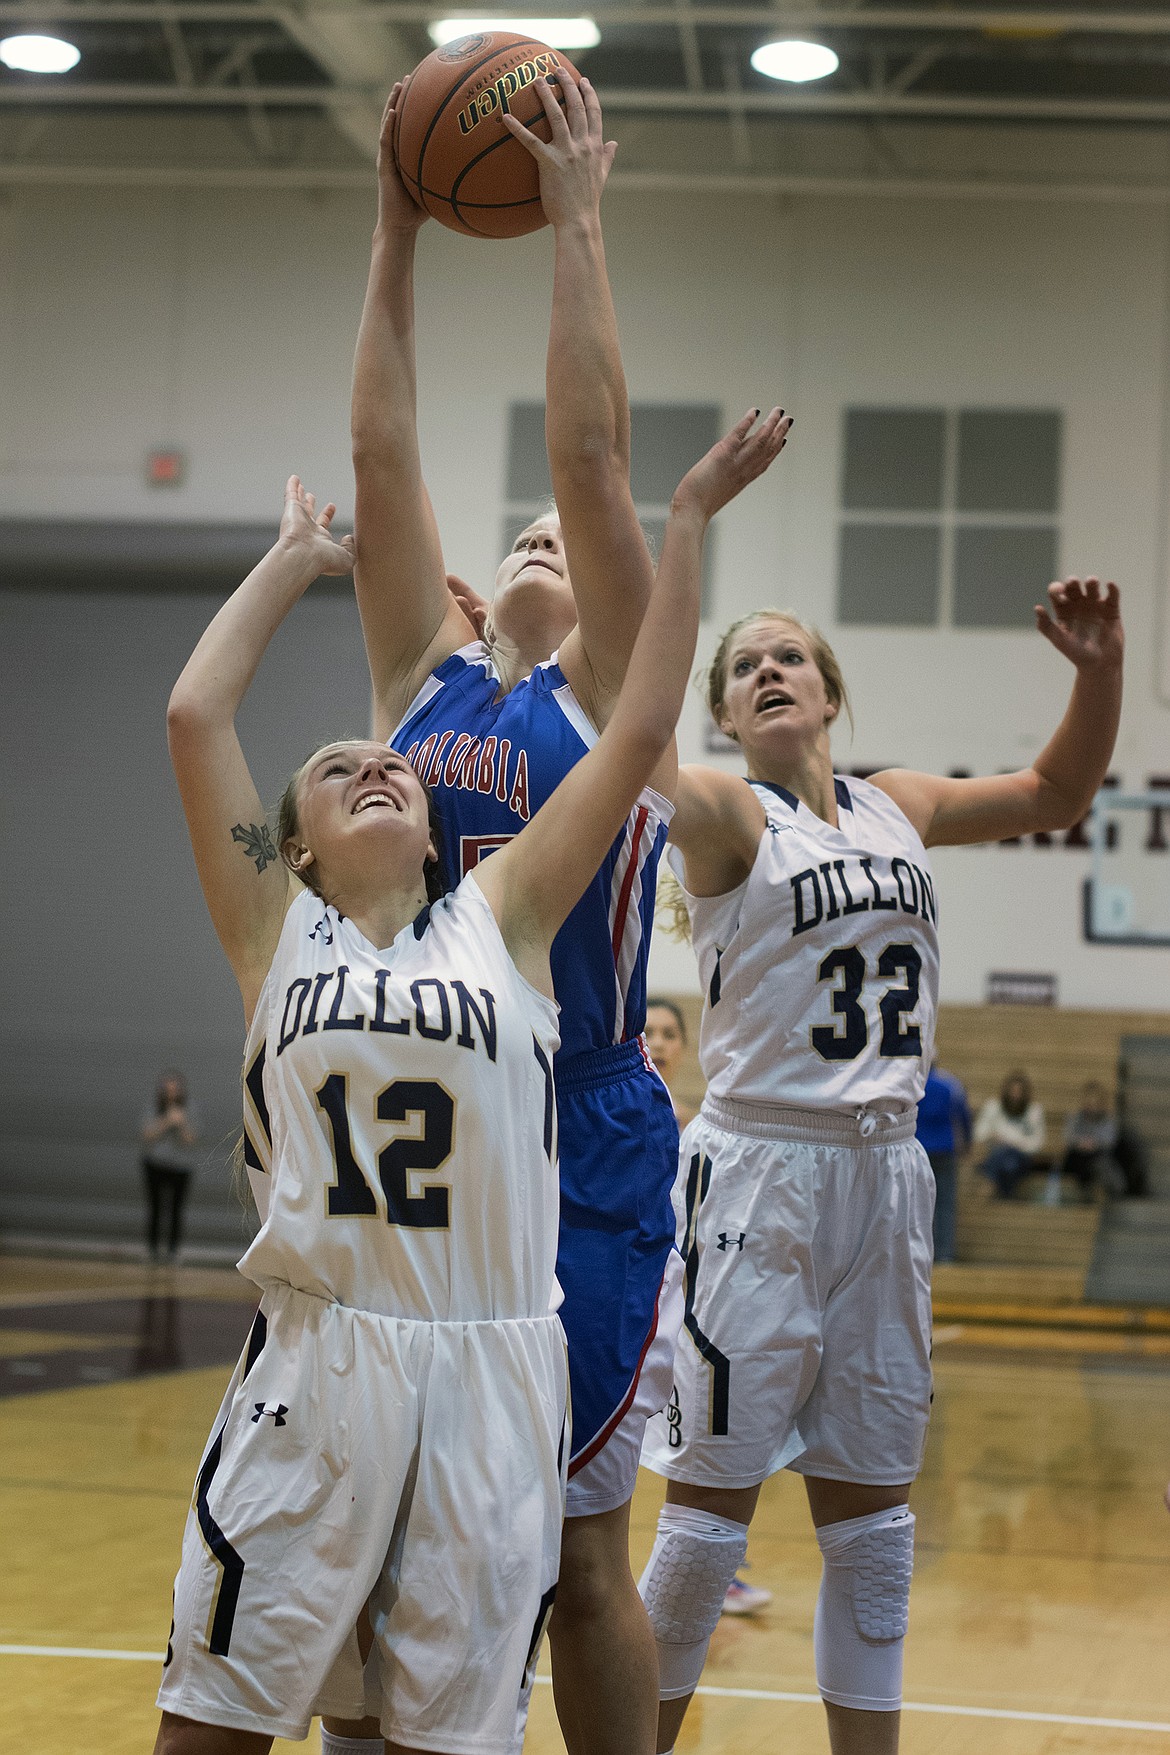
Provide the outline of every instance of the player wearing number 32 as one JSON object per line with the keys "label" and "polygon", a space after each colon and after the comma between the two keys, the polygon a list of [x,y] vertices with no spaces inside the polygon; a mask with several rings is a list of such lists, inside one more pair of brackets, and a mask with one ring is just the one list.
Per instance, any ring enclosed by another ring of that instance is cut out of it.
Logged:
{"label": "player wearing number 32", "polygon": [[989,778],[958,780],[893,769],[861,781],[833,776],[829,733],[847,698],[839,667],[822,637],[786,613],[763,611],[733,626],[714,655],[707,696],[716,722],[743,747],[748,779],[695,767],[681,770],[669,857],[680,877],[706,997],[699,1048],[708,1096],[682,1140],[675,1202],[687,1302],[670,1407],[650,1423],[642,1460],[670,1481],[655,1548],[640,1585],[660,1644],[660,1751],[673,1747],[765,1478],[786,1465],[803,1474],[824,1565],[813,1639],[834,1755],[887,1755],[896,1748],[913,1537],[908,1494],[923,1454],[930,1400],[931,1169],[914,1136],[915,1111],[931,1061],[937,989],[937,902],[926,849],[1067,827],[1082,818],[1105,774],[1119,722],[1123,639],[1116,586],[1072,579],[1050,587],[1051,615],[1037,608],[1037,627],[1076,668],[1071,700],[1060,727],[1030,769]]}
{"label": "player wearing number 32", "polygon": [[[241,990],[248,1027],[245,1069],[247,1154],[262,1223],[240,1266],[264,1291],[259,1314],[201,1462],[176,1585],[175,1620],[160,1695],[162,1755],[262,1755],[274,1735],[303,1739],[313,1713],[378,1718],[388,1748],[504,1755],[515,1735],[518,1701],[556,1583],[567,1447],[565,1343],[555,1310],[558,1201],[552,1059],[559,1042],[548,951],[674,734],[697,634],[702,545],[707,519],[777,456],[784,434],[778,410],[753,433],[750,415],[693,469],[676,492],[656,585],[607,728],[519,834],[445,896],[433,877],[439,858],[427,792],[408,761],[380,744],[344,741],[318,750],[291,783],[275,848],[233,722],[269,640],[316,575],[352,569],[352,540],[336,543],[295,476],[288,485],[280,540],[210,624],[172,694],[167,731],[206,901]],[[355,1625],[368,1602],[375,1647],[364,1667]]]}

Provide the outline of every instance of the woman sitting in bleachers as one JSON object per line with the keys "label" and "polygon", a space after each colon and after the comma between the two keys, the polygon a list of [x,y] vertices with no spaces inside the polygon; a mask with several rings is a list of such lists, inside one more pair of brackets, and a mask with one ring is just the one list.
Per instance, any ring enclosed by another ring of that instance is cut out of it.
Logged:
{"label": "woman sitting in bleachers", "polygon": [[975,1129],[975,1141],[990,1148],[977,1168],[993,1183],[997,1198],[1010,1199],[1034,1167],[1045,1142],[1045,1117],[1040,1103],[1034,1099],[1030,1078],[1017,1070],[1007,1076],[997,1098],[988,1099],[980,1112]]}

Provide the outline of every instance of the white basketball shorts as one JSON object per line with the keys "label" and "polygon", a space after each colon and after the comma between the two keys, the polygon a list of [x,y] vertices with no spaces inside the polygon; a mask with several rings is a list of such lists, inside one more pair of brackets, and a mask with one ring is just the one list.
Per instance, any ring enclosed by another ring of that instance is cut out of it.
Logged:
{"label": "white basketball shorts", "polygon": [[[282,1288],[268,1291],[206,1448],[186,1525],[170,1643],[157,1704],[168,1712],[213,1725],[303,1740],[314,1715],[378,1716],[384,1737],[417,1749],[504,1755],[512,1747],[521,1688],[551,1607],[557,1574],[567,1452],[565,1344],[557,1318],[432,1323],[375,1316]],[[354,1627],[368,1599],[375,1643],[363,1670]]]}
{"label": "white basketball shorts", "polygon": [[858,1116],[733,1104],[709,1098],[682,1137],[675,1207],[685,1271],[685,1313],[670,1404],[649,1423],[641,1461],[655,1472],[695,1485],[734,1488],[755,1485],[785,1465],[807,1475],[875,1485],[909,1483],[921,1465],[931,1398],[931,1271],[934,1180],[926,1155],[914,1137],[914,1116]]}

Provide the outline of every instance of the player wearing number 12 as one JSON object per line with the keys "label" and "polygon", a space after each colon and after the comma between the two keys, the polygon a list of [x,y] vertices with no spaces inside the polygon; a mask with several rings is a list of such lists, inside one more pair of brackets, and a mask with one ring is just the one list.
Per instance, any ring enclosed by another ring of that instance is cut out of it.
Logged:
{"label": "player wearing number 12", "polygon": [[916,1108],[931,1062],[938,970],[938,904],[926,849],[1070,826],[1084,814],[1105,774],[1120,717],[1122,638],[1117,589],[1089,579],[1050,586],[1052,614],[1036,609],[1038,629],[1077,669],[1064,721],[1030,769],[984,779],[955,779],[890,769],[865,782],[833,775],[829,731],[847,700],[839,665],[821,636],[785,612],[760,612],[731,627],[714,656],[707,695],[716,723],[744,749],[748,778],[692,767],[681,771],[668,857],[680,878],[706,996],[699,1049],[708,1095],[682,1139],[674,1206],[685,1267],[685,1315],[670,1406],[649,1424],[642,1461],[669,1479],[655,1547],[640,1585],[660,1647],[659,1751],[673,1748],[765,1478],[784,1466],[802,1473],[824,1563],[814,1631],[815,1660],[834,1755],[890,1755],[897,1745],[914,1526],[907,1500],[924,1448],[930,1396],[932,1170],[914,1136]]}
{"label": "player wearing number 12", "polygon": [[[352,570],[353,539],[338,544],[295,477],[288,483],[281,539],[213,620],[175,687],[167,720],[170,746],[208,908],[240,987],[248,1026],[245,1078],[246,1155],[262,1223],[240,1266],[263,1290],[262,1306],[205,1451],[187,1524],[159,1705],[165,1709],[155,1755],[261,1755],[274,1735],[303,1739],[314,1714],[376,1719],[389,1749],[505,1755],[556,1585],[567,1457],[565,1337],[555,1313],[558,1194],[552,1060],[559,1042],[549,949],[672,738],[694,653],[704,532],[710,516],[778,456],[785,434],[778,409],[755,430],[751,414],[676,489],[656,584],[607,727],[515,837],[444,895],[430,796],[409,762],[380,744],[346,741],[318,749],[289,784],[274,846],[233,722],[269,640],[316,576]],[[373,1649],[359,1645],[358,1620],[367,1607]]]}

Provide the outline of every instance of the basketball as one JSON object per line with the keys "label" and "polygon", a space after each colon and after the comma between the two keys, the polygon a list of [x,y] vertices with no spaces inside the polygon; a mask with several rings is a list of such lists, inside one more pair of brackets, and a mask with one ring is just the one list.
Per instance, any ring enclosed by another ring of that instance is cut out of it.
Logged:
{"label": "basketball", "polygon": [[579,83],[580,76],[564,54],[530,38],[505,32],[482,32],[462,37],[432,52],[406,80],[396,113],[393,146],[399,171],[410,194],[432,216],[450,228],[472,236],[497,239],[518,237],[547,224],[539,196],[537,162],[506,129],[501,118],[508,112],[547,141],[548,122],[538,96],[529,89],[540,76],[554,81],[568,77]]}

